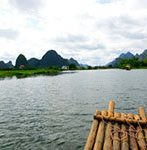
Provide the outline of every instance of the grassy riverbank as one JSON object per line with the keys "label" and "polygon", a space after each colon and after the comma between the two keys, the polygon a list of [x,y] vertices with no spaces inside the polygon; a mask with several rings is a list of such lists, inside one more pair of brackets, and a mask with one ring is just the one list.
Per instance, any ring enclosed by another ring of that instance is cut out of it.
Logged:
{"label": "grassy riverbank", "polygon": [[48,68],[50,69],[36,69],[22,70],[0,70],[0,78],[11,77],[15,76],[19,78],[20,76],[20,78],[23,77],[33,76],[40,75],[56,75],[60,73],[61,71],[58,69],[52,69]]}

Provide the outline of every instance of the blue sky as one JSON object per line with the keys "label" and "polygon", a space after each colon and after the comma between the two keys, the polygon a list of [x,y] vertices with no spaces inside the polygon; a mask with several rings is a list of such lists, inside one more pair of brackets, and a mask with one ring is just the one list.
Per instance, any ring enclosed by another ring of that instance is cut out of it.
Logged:
{"label": "blue sky", "polygon": [[21,53],[25,55],[28,59],[32,57],[41,58],[46,51],[50,49],[55,49],[59,54],[65,58],[69,58],[72,57],[76,59],[81,63],[93,65],[102,65],[106,64],[122,53],[129,51],[133,53],[140,53],[147,48],[147,0],[60,0],[10,0],[1,0],[0,11],[0,61],[3,60],[6,62],[11,59],[14,63],[17,56]]}

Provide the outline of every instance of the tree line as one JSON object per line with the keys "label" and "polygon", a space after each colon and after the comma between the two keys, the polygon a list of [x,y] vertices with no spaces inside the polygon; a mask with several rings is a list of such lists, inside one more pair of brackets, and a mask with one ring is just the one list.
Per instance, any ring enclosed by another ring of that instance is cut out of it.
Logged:
{"label": "tree line", "polygon": [[120,62],[119,62],[117,67],[120,68],[124,68],[128,65],[132,68],[146,68],[147,66],[147,59],[141,60],[139,60],[139,58],[134,57],[130,59],[121,59]]}

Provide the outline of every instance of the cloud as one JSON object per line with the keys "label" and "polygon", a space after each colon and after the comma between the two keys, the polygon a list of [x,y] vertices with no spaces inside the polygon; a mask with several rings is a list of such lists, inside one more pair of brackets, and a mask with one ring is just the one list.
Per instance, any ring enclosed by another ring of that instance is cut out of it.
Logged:
{"label": "cloud", "polygon": [[79,50],[96,50],[101,49],[101,50],[105,48],[105,45],[96,40],[96,39],[94,40],[87,36],[80,35],[76,34],[78,35],[73,35],[69,34],[67,35],[63,35],[65,36],[55,37],[57,38],[53,39],[53,42],[58,43],[56,44],[64,45],[65,48]]}
{"label": "cloud", "polygon": [[65,35],[61,37],[57,37],[53,40],[56,42],[73,42],[74,43],[79,42],[83,42],[88,41],[88,37],[86,36],[80,35],[76,35],[68,34],[66,35]]}
{"label": "cloud", "polygon": [[121,34],[126,38],[135,39],[139,40],[142,39],[142,40],[147,38],[147,34],[146,33],[142,33],[136,32],[137,33],[133,32],[125,32]]}
{"label": "cloud", "polygon": [[[10,61],[10,60],[14,60],[16,58],[14,56],[8,53],[5,53],[5,55],[1,57],[0,56],[0,61],[4,60],[5,62],[6,63]],[[14,63],[13,64],[14,66]]]}
{"label": "cloud", "polygon": [[102,50],[106,47],[101,43],[98,43],[98,42],[94,44],[89,43],[91,44],[85,44],[87,43],[83,44],[85,43],[77,45],[76,46],[75,48],[77,49],[90,50]]}
{"label": "cloud", "polygon": [[41,7],[43,3],[42,0],[9,0],[9,3],[20,11],[29,12],[35,12],[39,11],[39,10]]}
{"label": "cloud", "polygon": [[10,29],[0,29],[0,38],[4,38],[13,40],[17,38],[19,34],[20,33],[16,30]]}
{"label": "cloud", "polygon": [[113,0],[97,0],[98,3],[105,4],[109,3]]}
{"label": "cloud", "polygon": [[65,58],[69,57],[73,57],[82,63],[88,63],[91,65],[101,65],[106,64],[111,61],[121,53],[124,52],[130,51],[134,53],[139,53],[147,48],[147,0],[138,0],[91,0],[61,0],[63,1],[55,0],[1,0],[0,11],[0,52],[1,50],[0,57],[6,59],[8,51],[14,62],[19,53],[23,53],[28,58],[33,56],[39,58],[49,49],[54,49]]}
{"label": "cloud", "polygon": [[137,18],[133,18],[129,16],[127,16],[121,15],[123,16],[115,17],[111,17],[106,20],[106,19],[101,20],[101,22],[98,21],[96,24],[98,30],[99,29],[103,31],[108,33],[113,37],[125,37],[127,40],[127,38],[132,39],[142,39],[146,38],[147,33],[145,29],[144,31],[144,24],[146,24],[147,22],[143,21],[142,20],[142,19]]}

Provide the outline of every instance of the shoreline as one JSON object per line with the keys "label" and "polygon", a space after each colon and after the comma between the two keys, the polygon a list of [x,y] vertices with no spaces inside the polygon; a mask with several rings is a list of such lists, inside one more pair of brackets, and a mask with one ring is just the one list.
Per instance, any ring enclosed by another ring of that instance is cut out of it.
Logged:
{"label": "shoreline", "polygon": [[15,77],[20,78],[33,76],[42,75],[57,75],[61,73],[61,70],[53,69],[27,69],[25,70],[0,70],[0,78]]}

